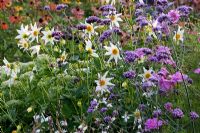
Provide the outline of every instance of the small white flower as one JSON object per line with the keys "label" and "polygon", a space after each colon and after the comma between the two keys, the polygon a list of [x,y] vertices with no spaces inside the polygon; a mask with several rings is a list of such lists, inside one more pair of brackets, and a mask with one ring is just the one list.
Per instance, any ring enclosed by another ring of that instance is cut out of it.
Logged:
{"label": "small white flower", "polygon": [[106,4],[112,3],[111,4],[111,5],[115,5],[116,4],[116,0],[106,0]]}
{"label": "small white flower", "polygon": [[6,73],[7,75],[7,76],[11,74],[11,65],[4,56],[3,63],[4,63],[4,67],[3,65],[2,67]]}
{"label": "small white flower", "polygon": [[82,123],[83,124],[79,125],[78,130],[74,133],[85,133],[86,129],[87,131],[88,126],[86,124]]}
{"label": "small white flower", "polygon": [[92,42],[89,40],[84,41],[86,42],[86,49],[85,47],[86,51],[88,51],[89,54],[94,57],[99,57],[97,53],[96,54],[96,50],[92,49]]}
{"label": "small white flower", "polygon": [[54,44],[55,38],[53,36],[54,28],[53,28],[50,30],[42,31],[43,35],[42,39],[45,41],[45,45],[48,43]]}
{"label": "small white flower", "polygon": [[31,107],[30,106],[27,110],[28,113],[32,112],[33,108]]}
{"label": "small white flower", "polygon": [[178,29],[173,38],[174,41],[177,42],[182,41],[183,43],[183,39],[184,29],[181,30],[181,27],[179,25]]}
{"label": "small white flower", "polygon": [[67,126],[68,124],[66,120],[62,121],[60,121],[61,126]]}
{"label": "small white flower", "polygon": [[29,30],[28,29],[28,25],[24,27],[23,23],[21,26],[21,28],[22,29],[18,30],[17,31],[19,35],[15,38],[20,40],[23,39],[28,40],[28,38],[30,34]]}
{"label": "small white flower", "polygon": [[35,40],[35,38],[38,43],[38,37],[39,33],[42,28],[40,28],[42,27],[38,28],[35,22],[34,27],[31,23],[31,29],[30,34],[31,42]]}
{"label": "small white flower", "polygon": [[143,0],[139,0],[140,5],[141,4],[145,4]]}
{"label": "small white flower", "polygon": [[36,45],[34,46],[33,46],[29,49],[33,52],[31,52],[31,56],[34,56],[32,55],[37,54],[37,57],[39,55],[40,47],[40,45]]}
{"label": "small white flower", "polygon": [[119,17],[123,14],[119,13],[121,14],[115,14],[111,13],[109,14],[111,15],[105,16],[111,20],[111,27],[117,26],[115,27],[121,27],[119,26],[119,22],[120,22],[124,21]]}
{"label": "small white flower", "polygon": [[110,60],[114,59],[116,64],[117,64],[118,59],[121,59],[120,54],[120,52],[118,48],[116,47],[118,46],[113,45],[115,44],[110,43],[111,46],[110,47],[106,46],[103,47],[108,51],[104,54],[106,55],[110,55],[110,57],[108,61],[109,63],[110,61]]}
{"label": "small white flower", "polygon": [[65,51],[64,51],[60,57],[60,58],[57,59],[57,61],[60,61],[65,64],[66,62],[65,61],[67,57],[67,55]]}
{"label": "small white flower", "polygon": [[126,123],[128,120],[128,118],[129,120],[131,115],[128,115],[128,113],[126,111],[125,113],[122,117]]}
{"label": "small white flower", "polygon": [[109,87],[107,86],[111,86],[115,85],[111,83],[110,80],[114,79],[112,78],[106,78],[106,77],[108,73],[107,71],[102,77],[98,72],[98,80],[95,80],[95,81],[97,84],[96,91],[99,92],[100,91],[103,95],[103,92],[108,92],[107,88]]}

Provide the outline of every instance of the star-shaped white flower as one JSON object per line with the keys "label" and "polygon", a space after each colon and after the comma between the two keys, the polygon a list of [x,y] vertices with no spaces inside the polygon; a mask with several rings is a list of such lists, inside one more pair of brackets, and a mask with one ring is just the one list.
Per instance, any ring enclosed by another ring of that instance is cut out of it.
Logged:
{"label": "star-shaped white flower", "polygon": [[42,39],[45,41],[45,45],[48,43],[54,44],[55,38],[53,36],[54,28],[53,28],[50,30],[42,31],[43,35]]}
{"label": "star-shaped white flower", "polygon": [[86,44],[86,48],[85,48],[88,53],[92,56],[95,57],[99,57],[97,53],[96,54],[96,50],[92,49],[92,42],[89,40],[85,40]]}
{"label": "star-shaped white flower", "polygon": [[40,45],[36,45],[31,47],[30,46],[30,50],[33,52],[31,52],[31,56],[34,56],[32,55],[37,54],[37,57],[39,55],[40,47]]}
{"label": "star-shaped white flower", "polygon": [[89,39],[91,39],[91,36],[99,33],[95,32],[95,29],[99,27],[95,26],[92,24],[85,23],[86,27],[85,32],[85,34],[87,34]]}
{"label": "star-shaped white flower", "polygon": [[184,29],[181,29],[181,27],[178,27],[178,29],[173,38],[174,41],[177,42],[182,41],[183,43],[183,39]]}
{"label": "star-shaped white flower", "polygon": [[126,111],[125,113],[122,117],[126,123],[130,118],[130,116],[131,116],[133,115],[128,115],[128,113]]}
{"label": "star-shaped white flower", "polygon": [[20,39],[18,40],[24,39],[28,40],[30,33],[28,29],[29,28],[28,25],[24,27],[24,26],[22,23],[20,30],[17,30],[17,31],[19,35],[15,37],[17,38],[14,39]]}
{"label": "star-shaped white flower", "polygon": [[119,22],[120,22],[124,21],[119,17],[123,14],[119,13],[121,14],[116,14],[112,12],[111,13],[110,12],[108,16],[105,16],[111,20],[111,27],[117,26],[115,27],[120,27]]}
{"label": "star-shaped white flower", "polygon": [[18,46],[19,48],[20,46],[20,49],[28,50],[29,46],[29,42],[27,40],[23,39],[21,39],[20,41],[19,39]]}
{"label": "star-shaped white flower", "polygon": [[95,81],[97,85],[96,90],[97,92],[101,92],[102,95],[104,92],[110,92],[107,90],[108,86],[112,86],[115,85],[111,83],[110,80],[114,79],[112,78],[106,78],[106,77],[108,73],[108,70],[102,77],[98,72],[98,80],[95,80]]}
{"label": "star-shaped white flower", "polygon": [[37,27],[36,22],[33,26],[31,23],[31,29],[30,34],[31,42],[35,40],[35,38],[38,43],[38,36],[40,32],[40,30],[43,28],[39,27],[41,28]]}
{"label": "star-shaped white flower", "polygon": [[110,60],[114,59],[116,64],[117,64],[119,58],[120,59],[121,59],[120,54],[120,52],[117,46],[111,43],[110,42],[110,47],[106,46],[103,47],[108,51],[104,54],[106,55],[110,55],[110,57],[108,61],[109,63],[110,61]]}
{"label": "star-shaped white flower", "polygon": [[151,77],[152,79],[153,73],[153,71],[151,67],[149,70],[148,70],[143,67],[143,69],[144,73],[139,76],[143,77],[143,81],[142,79],[143,83],[145,81],[148,81]]}

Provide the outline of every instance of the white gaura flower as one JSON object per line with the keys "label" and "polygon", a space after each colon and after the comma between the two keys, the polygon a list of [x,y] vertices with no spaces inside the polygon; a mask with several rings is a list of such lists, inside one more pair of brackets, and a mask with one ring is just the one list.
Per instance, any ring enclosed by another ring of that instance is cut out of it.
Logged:
{"label": "white gaura flower", "polygon": [[31,29],[30,34],[31,42],[35,40],[35,38],[38,43],[38,36],[40,32],[40,30],[43,28],[39,27],[41,28],[37,27],[36,22],[33,26],[31,23]]}
{"label": "white gaura flower", "polygon": [[17,77],[17,73],[13,71],[11,71],[10,77],[6,82],[5,80],[5,84],[9,86],[10,87],[13,85]]}
{"label": "white gaura flower", "polygon": [[184,29],[181,29],[180,25],[178,28],[178,29],[173,38],[174,41],[177,42],[182,41],[183,43],[183,39]]}
{"label": "white gaura flower", "polygon": [[99,34],[96,32],[95,33],[95,29],[99,27],[95,26],[94,28],[93,24],[91,24],[85,23],[86,26],[85,33],[86,34],[88,35],[89,39],[91,39],[91,36],[95,34]]}
{"label": "white gaura flower", "polygon": [[85,123],[81,123],[83,124],[79,125],[78,130],[75,132],[73,133],[85,133],[88,127]]}
{"label": "white gaura flower", "polygon": [[143,69],[144,73],[141,75],[139,76],[143,77],[143,81],[142,79],[143,83],[145,81],[148,81],[151,77],[152,79],[153,73],[153,71],[151,67],[149,70],[148,70],[143,67]]}
{"label": "white gaura flower", "polygon": [[57,59],[58,62],[63,62],[61,63],[66,64],[68,62],[65,62],[65,61],[67,57],[67,55],[65,51],[61,54],[60,58]]}
{"label": "white gaura flower", "polygon": [[20,71],[19,65],[12,63],[12,64],[8,62],[6,58],[4,56],[3,64],[4,62],[4,66],[2,66],[2,69],[5,71],[6,75],[11,77],[11,79],[15,77],[16,77],[17,73],[21,72]]}
{"label": "white gaura flower", "polygon": [[116,4],[116,0],[106,0],[106,4],[112,3],[111,4],[111,5],[115,5]]}
{"label": "white gaura flower", "polygon": [[140,5],[141,4],[145,4],[143,0],[139,0]]}
{"label": "white gaura flower", "polygon": [[17,31],[19,35],[15,37],[17,38],[14,39],[20,39],[18,40],[24,39],[28,40],[30,33],[28,29],[29,28],[28,25],[24,27],[24,26],[22,23],[20,30],[17,30]]}
{"label": "white gaura flower", "polygon": [[106,77],[108,73],[108,70],[102,77],[98,72],[98,80],[95,80],[95,81],[97,85],[96,90],[97,92],[101,92],[102,95],[104,92],[110,92],[107,90],[108,86],[112,86],[115,85],[111,83],[110,80],[114,79],[112,78],[106,78]]}
{"label": "white gaura flower", "polygon": [[48,30],[42,31],[43,35],[42,39],[45,41],[45,45],[48,43],[54,44],[55,38],[53,36],[54,28],[50,29],[52,30]]}
{"label": "white gaura flower", "polygon": [[11,65],[4,56],[3,63],[4,63],[4,67],[3,65],[2,67],[6,73],[7,75],[7,76],[11,74]]}
{"label": "white gaura flower", "polygon": [[96,50],[92,49],[92,42],[89,40],[85,40],[86,44],[86,48],[85,49],[91,56],[95,57],[99,57],[97,53],[96,54]]}
{"label": "white gaura flower", "polygon": [[116,64],[117,64],[119,58],[120,59],[121,59],[120,55],[120,51],[119,51],[118,47],[111,43],[110,44],[111,46],[110,47],[106,46],[103,47],[108,51],[104,54],[106,55],[110,55],[110,57],[108,61],[109,63],[110,61],[110,60],[114,59]]}
{"label": "white gaura flower", "polygon": [[133,115],[128,115],[128,113],[126,111],[125,113],[122,117],[126,123],[128,120],[129,119],[131,118],[129,117]]}
{"label": "white gaura flower", "polygon": [[141,113],[139,109],[136,109],[134,113],[134,124],[138,124],[136,123],[141,124],[142,120],[141,117]]}
{"label": "white gaura flower", "polygon": [[21,39],[20,41],[19,39],[18,46],[19,48],[20,46],[20,49],[28,50],[29,46],[29,42],[27,40],[23,39]]}
{"label": "white gaura flower", "polygon": [[119,22],[120,22],[124,21],[119,17],[123,14],[119,13],[121,14],[117,14],[110,12],[112,13],[108,13],[111,15],[105,16],[111,20],[111,27],[116,26],[117,27],[121,27],[119,26]]}
{"label": "white gaura flower", "polygon": [[39,55],[40,47],[40,45],[36,45],[31,47],[30,48],[31,52],[31,56],[34,56],[32,55],[37,54],[37,57]]}

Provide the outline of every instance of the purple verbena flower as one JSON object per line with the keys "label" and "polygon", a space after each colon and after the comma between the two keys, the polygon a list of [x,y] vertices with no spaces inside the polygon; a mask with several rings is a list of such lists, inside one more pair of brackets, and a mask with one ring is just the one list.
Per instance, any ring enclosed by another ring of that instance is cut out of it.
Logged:
{"label": "purple verbena flower", "polygon": [[158,117],[162,114],[162,110],[160,109],[155,110],[153,111],[153,115],[154,117]]}
{"label": "purple verbena flower", "polygon": [[104,122],[108,123],[113,119],[109,116],[105,116],[107,117],[104,117]]}
{"label": "purple verbena flower", "polygon": [[190,118],[193,120],[195,120],[199,118],[199,116],[196,112],[192,111],[191,113],[190,111]]}
{"label": "purple verbena flower", "polygon": [[174,118],[180,119],[180,118],[184,117],[183,111],[179,108],[176,108],[172,110],[172,114]]}
{"label": "purple verbena flower", "polygon": [[198,68],[194,70],[194,73],[199,74],[200,74],[200,68]]}
{"label": "purple verbena flower", "polygon": [[135,75],[135,71],[129,70],[131,71],[124,72],[123,75],[125,78],[129,78],[130,79],[134,78],[136,74]]}
{"label": "purple verbena flower", "polygon": [[87,18],[86,21],[88,23],[95,23],[95,22],[99,23],[101,20],[99,17],[95,16],[91,16]]}
{"label": "purple verbena flower", "polygon": [[157,118],[153,118],[151,119],[147,119],[144,125],[145,125],[145,131],[148,132],[152,132],[150,131],[161,129],[159,128],[163,125],[163,121],[157,119]]}
{"label": "purple verbena flower", "polygon": [[173,110],[173,106],[172,103],[168,102],[164,104],[164,108],[169,112],[171,112]]}
{"label": "purple verbena flower", "polygon": [[179,21],[180,17],[180,15],[178,11],[176,10],[170,10],[168,13],[168,15],[172,23],[177,23]]}
{"label": "purple verbena flower", "polygon": [[99,40],[101,43],[105,40],[107,39],[111,36],[113,31],[111,30],[107,30],[103,32],[99,38]]}

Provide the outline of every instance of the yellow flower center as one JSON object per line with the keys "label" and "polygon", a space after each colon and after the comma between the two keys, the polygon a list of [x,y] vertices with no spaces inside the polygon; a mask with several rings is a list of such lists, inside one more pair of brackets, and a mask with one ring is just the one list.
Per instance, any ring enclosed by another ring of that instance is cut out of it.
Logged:
{"label": "yellow flower center", "polygon": [[150,72],[146,72],[144,77],[147,79],[149,79],[151,77],[151,73]]}
{"label": "yellow flower center", "polygon": [[120,51],[116,48],[115,47],[112,51],[112,52],[113,55],[117,55],[119,52]]}
{"label": "yellow flower center", "polygon": [[29,44],[28,43],[24,43],[23,46],[24,48],[28,48]]}
{"label": "yellow flower center", "polygon": [[106,83],[106,81],[104,80],[100,80],[99,82],[100,86],[104,86]]}
{"label": "yellow flower center", "polygon": [[27,37],[28,39],[28,35],[27,34],[23,34],[22,38],[26,39]]}
{"label": "yellow flower center", "polygon": [[10,64],[6,64],[7,69],[8,68],[11,68],[11,65]]}
{"label": "yellow flower center", "polygon": [[140,112],[138,111],[137,110],[134,114],[134,115],[136,118],[140,118]]}
{"label": "yellow flower center", "polygon": [[180,34],[176,34],[176,40],[180,40],[181,36]]}
{"label": "yellow flower center", "polygon": [[93,52],[91,48],[89,48],[88,51],[89,54],[92,54]]}
{"label": "yellow flower center", "polygon": [[116,20],[116,16],[112,15],[113,16],[110,16],[111,21],[115,21]]}
{"label": "yellow flower center", "polygon": [[34,31],[33,34],[35,36],[39,35],[38,34],[38,31]]}
{"label": "yellow flower center", "polygon": [[50,34],[46,37],[49,39],[53,38],[52,37],[52,35]]}
{"label": "yellow flower center", "polygon": [[87,25],[86,29],[88,32],[92,32],[93,30],[93,26],[91,25]]}
{"label": "yellow flower center", "polygon": [[61,61],[64,61],[66,58],[63,54],[60,58]]}

